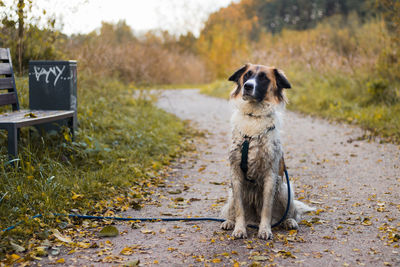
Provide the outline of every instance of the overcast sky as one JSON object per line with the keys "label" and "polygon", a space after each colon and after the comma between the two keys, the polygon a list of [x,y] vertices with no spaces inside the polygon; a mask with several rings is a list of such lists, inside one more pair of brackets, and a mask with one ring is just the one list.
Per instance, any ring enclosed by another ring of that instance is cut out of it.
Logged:
{"label": "overcast sky", "polygon": [[[58,22],[63,24],[63,32],[67,34],[78,33],[87,33],[101,26],[101,21],[112,22],[116,22],[120,20],[124,20],[137,32],[141,32],[153,29],[161,28],[176,33],[184,33],[189,30],[197,35],[202,27],[203,23],[210,13],[228,5],[233,1],[239,0],[67,0],[35,0],[34,3],[42,9],[45,8],[48,14],[57,14]],[[4,2],[9,2],[14,0],[7,0]],[[40,11],[35,11],[38,15]]]}

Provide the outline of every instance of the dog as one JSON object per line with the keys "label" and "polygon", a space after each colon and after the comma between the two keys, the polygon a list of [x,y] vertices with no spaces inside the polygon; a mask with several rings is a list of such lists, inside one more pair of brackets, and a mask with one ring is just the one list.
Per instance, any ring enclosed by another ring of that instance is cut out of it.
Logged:
{"label": "dog", "polygon": [[[282,113],[287,102],[284,91],[292,86],[282,71],[275,68],[261,65],[254,65],[249,63],[239,69],[229,77],[229,81],[235,82],[237,86],[231,93],[230,99],[234,106],[234,111],[231,118],[232,134],[232,142],[229,154],[231,182],[231,186],[228,201],[222,210],[222,216],[225,220],[221,225],[222,229],[227,230],[234,229],[232,234],[233,238],[247,238],[246,227],[248,223],[255,223],[259,225],[258,238],[266,240],[273,237],[271,225],[279,221],[284,215],[287,206],[288,194],[287,184],[283,177],[285,167],[284,162],[282,145],[280,139],[280,129]],[[293,200],[294,194],[291,192],[290,205],[286,218],[281,225],[287,229],[297,229],[302,214],[315,209],[299,201]],[[243,152],[244,143],[247,139],[247,152]]]}

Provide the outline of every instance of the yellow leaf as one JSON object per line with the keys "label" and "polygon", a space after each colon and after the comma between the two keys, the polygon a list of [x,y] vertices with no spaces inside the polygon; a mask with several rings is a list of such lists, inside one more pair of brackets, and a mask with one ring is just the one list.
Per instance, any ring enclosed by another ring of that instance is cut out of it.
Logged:
{"label": "yellow leaf", "polygon": [[133,252],[134,252],[132,248],[128,247],[124,247],[126,248],[123,248],[121,252],[120,253],[120,254],[128,256],[133,254]]}
{"label": "yellow leaf", "polygon": [[220,263],[221,261],[221,259],[217,258],[215,258],[211,260],[213,263]]}
{"label": "yellow leaf", "polygon": [[72,192],[73,194],[72,198],[71,196],[72,200],[75,200],[83,198],[83,195],[81,194],[77,194],[74,192]]}
{"label": "yellow leaf", "polygon": [[147,229],[143,229],[140,231],[144,234],[153,234],[154,232],[154,231]]}
{"label": "yellow leaf", "polygon": [[159,263],[158,260],[154,260],[153,262],[154,264],[158,264]]}
{"label": "yellow leaf", "polygon": [[20,259],[20,256],[16,254],[13,254],[10,256],[13,261]]}
{"label": "yellow leaf", "polygon": [[367,218],[365,218],[362,222],[361,224],[367,226],[373,225],[372,224],[372,222]]}
{"label": "yellow leaf", "polygon": [[90,248],[92,244],[91,243],[83,242],[79,242],[77,243],[78,247],[83,248]]}
{"label": "yellow leaf", "polygon": [[60,263],[61,264],[65,263],[65,259],[63,258],[61,258],[57,260],[56,263]]}
{"label": "yellow leaf", "polygon": [[70,133],[65,132],[64,135],[65,140],[69,142],[73,141],[72,140],[69,134]]}
{"label": "yellow leaf", "polygon": [[23,116],[26,117],[33,118],[37,118],[37,116],[33,113],[31,112]]}

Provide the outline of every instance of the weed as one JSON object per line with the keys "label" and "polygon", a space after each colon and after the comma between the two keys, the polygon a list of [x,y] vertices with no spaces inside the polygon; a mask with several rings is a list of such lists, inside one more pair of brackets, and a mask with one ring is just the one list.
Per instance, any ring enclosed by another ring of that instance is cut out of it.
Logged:
{"label": "weed", "polygon": [[[13,231],[1,233],[0,248],[0,255],[8,248],[10,240],[35,235],[61,222],[51,216],[52,212],[68,213],[75,212],[86,214],[102,214],[107,211],[117,211],[145,198],[152,186],[157,183],[158,173],[185,148],[183,140],[188,133],[187,126],[175,117],[155,107],[147,92],[134,98],[134,94],[137,90],[113,79],[95,79],[81,75],[78,93],[79,104],[78,109],[79,128],[72,143],[66,128],[63,134],[41,136],[31,129],[23,129],[21,133],[19,160],[9,165],[6,147],[6,132],[0,132],[0,229],[3,229],[21,220],[26,221]],[[27,80],[23,78],[16,80],[22,106],[27,108]],[[36,214],[45,214],[44,219],[26,220]],[[114,201],[117,195],[119,201]]]}

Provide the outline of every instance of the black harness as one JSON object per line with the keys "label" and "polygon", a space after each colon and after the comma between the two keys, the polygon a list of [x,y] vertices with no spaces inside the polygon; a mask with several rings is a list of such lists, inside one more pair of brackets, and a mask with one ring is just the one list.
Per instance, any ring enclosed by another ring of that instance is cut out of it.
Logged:
{"label": "black harness", "polygon": [[[244,177],[245,180],[250,182],[253,183],[256,181],[250,179],[247,177],[248,165],[248,157],[249,145],[252,137],[245,135],[244,138],[245,139],[242,144],[241,147],[241,158],[240,167],[243,173]],[[275,129],[275,126],[273,125],[267,129],[267,133]]]}
{"label": "black harness", "polygon": [[[255,183],[255,181],[250,179],[247,177],[248,165],[248,156],[249,144],[251,140],[250,136],[245,135],[244,138],[245,139],[242,144],[241,149],[241,158],[240,167],[243,173],[244,179],[249,182],[254,183]],[[270,227],[275,227],[281,224],[287,217],[289,211],[291,199],[291,195],[290,184],[289,176],[285,165],[284,168],[284,173],[286,177],[288,196],[286,207],[286,209],[281,219]],[[275,126],[271,126],[271,127],[267,129],[267,133],[275,129]]]}

